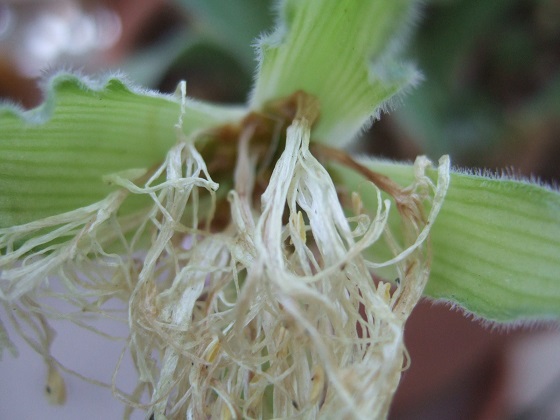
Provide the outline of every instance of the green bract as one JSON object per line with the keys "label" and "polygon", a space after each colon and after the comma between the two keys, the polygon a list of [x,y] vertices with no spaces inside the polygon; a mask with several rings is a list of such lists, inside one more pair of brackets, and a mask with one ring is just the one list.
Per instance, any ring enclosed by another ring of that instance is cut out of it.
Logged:
{"label": "green bract", "polygon": [[[431,298],[447,300],[459,305],[483,319],[504,322],[520,320],[534,320],[557,319],[560,314],[560,291],[559,284],[560,262],[560,194],[553,190],[524,181],[452,172],[446,198],[437,220],[431,231],[431,241],[433,258],[429,282],[424,293]],[[384,174],[403,185],[410,183],[413,178],[413,166],[362,158],[361,162],[373,171]],[[348,189],[359,191],[367,185],[363,177],[340,166],[331,168],[336,179]],[[372,209],[376,206],[375,196],[364,198],[364,204]],[[379,257],[388,255],[387,250],[377,248],[371,252]],[[397,215],[393,213],[393,224],[398,225]]]}
{"label": "green bract", "polygon": [[[130,87],[128,83],[115,76],[96,82],[76,75],[61,73],[52,77],[47,84],[47,99],[41,107],[30,111],[24,111],[9,105],[0,110],[0,229],[27,223],[89,205],[103,198],[115,189],[102,180],[103,176],[132,169],[147,170],[163,161],[167,152],[176,142],[174,127],[180,112],[180,100],[176,97]],[[183,127],[186,134],[239,119],[244,113],[236,109],[204,104],[194,101],[187,101]]]}
{"label": "green bract", "polygon": [[409,0],[381,1],[332,1],[328,0],[308,1],[289,0],[281,3],[279,24],[274,32],[259,41],[260,63],[254,90],[251,99],[251,106],[257,109],[270,100],[287,96],[298,90],[303,90],[317,97],[320,103],[321,117],[314,131],[315,140],[332,145],[343,146],[353,139],[359,131],[378,114],[389,99],[418,81],[418,74],[413,67],[401,63],[396,56],[401,36],[414,10],[414,2]]}

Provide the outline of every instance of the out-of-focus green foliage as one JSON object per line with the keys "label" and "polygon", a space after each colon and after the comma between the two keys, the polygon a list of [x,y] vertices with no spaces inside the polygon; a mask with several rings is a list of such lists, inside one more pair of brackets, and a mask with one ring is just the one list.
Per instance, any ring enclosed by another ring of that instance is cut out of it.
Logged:
{"label": "out-of-focus green foliage", "polygon": [[[233,2],[213,0],[175,0],[175,4],[181,9],[188,23],[184,29],[173,32],[160,42],[132,56],[125,62],[125,72],[138,83],[155,87],[167,76],[174,80],[187,78],[183,72],[190,73],[194,72],[208,73],[214,81],[223,80],[219,87],[222,96],[221,100],[244,100],[249,90],[257,64],[255,57],[254,44],[257,38],[272,28],[273,14],[273,2],[269,0],[241,0]],[[207,86],[210,91],[213,87]]]}
{"label": "out-of-focus green foliage", "polygon": [[[420,145],[423,150],[433,156],[448,152],[457,160],[474,165],[483,165],[492,162],[481,157],[496,152],[496,148],[508,148],[512,141],[511,133],[527,122],[539,125],[560,117],[560,97],[558,88],[560,81],[560,3],[552,1],[526,0],[502,0],[484,1],[450,0],[429,2],[424,13],[425,19],[421,22],[409,48],[409,55],[416,58],[425,76],[425,81],[408,98],[396,114],[399,123]],[[538,107],[538,115],[533,112]]]}
{"label": "out-of-focus green foliage", "polygon": [[256,38],[272,26],[272,2],[268,0],[238,0],[234,1],[212,0],[176,0],[178,4],[182,5],[186,10],[194,15],[195,21],[194,27],[196,31],[212,40],[223,47],[225,51],[237,58],[244,68],[251,74],[256,64],[253,46]]}

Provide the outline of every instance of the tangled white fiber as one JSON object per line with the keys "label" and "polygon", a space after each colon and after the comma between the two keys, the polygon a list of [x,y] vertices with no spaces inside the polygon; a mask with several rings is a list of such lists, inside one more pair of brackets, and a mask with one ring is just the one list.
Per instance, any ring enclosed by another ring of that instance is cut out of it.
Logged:
{"label": "tangled white fiber", "polygon": [[[402,326],[425,288],[430,266],[428,233],[443,202],[449,180],[449,161],[441,158],[438,179],[435,183],[424,173],[430,162],[420,157],[415,164],[416,180],[403,190],[411,201],[404,203],[403,224],[406,234],[402,244],[390,233],[387,222],[391,203],[372,183],[371,191],[378,196],[377,214],[364,214],[358,195],[353,196],[355,215],[346,215],[330,175],[309,150],[313,113],[299,112],[287,129],[285,148],[275,165],[260,204],[255,198],[256,160],[251,151],[251,127],[241,130],[233,188],[228,195],[230,214],[228,225],[217,231],[211,227],[219,185],[212,180],[203,158],[195,147],[196,135],[185,139],[178,124],[178,142],[169,152],[164,163],[140,186],[122,173],[108,178],[121,188],[101,202],[75,211],[0,232],[1,268],[0,297],[11,320],[50,366],[49,386],[55,398],[63,398],[64,385],[57,369],[67,370],[49,353],[53,335],[47,319],[65,318],[88,328],[84,313],[115,317],[104,306],[112,297],[125,302],[130,333],[126,344],[139,375],[137,389],[129,395],[117,389],[113,381],[113,392],[128,404],[127,416],[132,408],[141,408],[156,419],[171,418],[205,419],[240,418],[385,418],[405,362]],[[152,208],[121,218],[116,211],[130,193],[150,196]],[[389,262],[367,261],[362,252],[378,241],[387,241],[395,255]],[[378,267],[393,266],[401,280],[395,284],[381,282],[373,274]],[[63,299],[79,310],[66,314],[40,301],[46,297]],[[55,293],[48,280],[57,278],[65,289]],[[5,334],[0,339],[4,346],[10,345]]]}

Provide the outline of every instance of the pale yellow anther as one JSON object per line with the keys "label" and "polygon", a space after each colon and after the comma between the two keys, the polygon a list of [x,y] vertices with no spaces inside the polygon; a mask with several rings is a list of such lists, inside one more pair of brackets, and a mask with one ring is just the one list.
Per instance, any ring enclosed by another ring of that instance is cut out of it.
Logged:
{"label": "pale yellow anther", "polygon": [[318,402],[323,393],[325,384],[325,374],[324,370],[321,365],[316,365],[313,370],[313,373],[311,378],[312,384],[309,400],[312,405]]}
{"label": "pale yellow anther", "polygon": [[359,194],[355,192],[352,192],[351,196],[352,204],[352,208],[355,215],[363,214],[364,212],[363,203],[361,198]]}
{"label": "pale yellow anther", "polygon": [[382,297],[385,302],[389,304],[391,300],[391,292],[390,287],[392,286],[388,283],[385,283],[381,281],[378,283],[377,290],[378,294]]}
{"label": "pale yellow anther", "polygon": [[230,410],[226,404],[223,404],[222,406],[220,418],[225,420],[229,420],[233,418]]}
{"label": "pale yellow anther", "polygon": [[212,363],[215,361],[216,357],[218,354],[221,347],[220,343],[218,339],[219,338],[214,338],[203,353],[203,357],[207,362]]}
{"label": "pale yellow anther", "polygon": [[261,374],[255,372],[253,376],[249,382],[249,395],[247,396],[247,400],[250,403],[247,405],[247,409],[251,410],[257,407],[262,403],[262,394],[259,394],[259,391],[262,389],[259,383],[263,378]]}
{"label": "pale yellow anther", "polygon": [[306,230],[302,212],[300,210],[298,213],[298,228],[300,237],[305,244],[306,241]]}
{"label": "pale yellow anther", "polygon": [[63,405],[66,401],[66,389],[64,380],[56,368],[50,365],[48,369],[47,380],[45,390],[49,403],[56,405]]}

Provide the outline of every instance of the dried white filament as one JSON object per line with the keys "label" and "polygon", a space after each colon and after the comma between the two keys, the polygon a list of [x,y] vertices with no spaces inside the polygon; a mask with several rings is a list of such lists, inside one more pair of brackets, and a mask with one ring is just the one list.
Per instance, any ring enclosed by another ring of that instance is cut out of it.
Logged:
{"label": "dried white filament", "polygon": [[[250,146],[252,130],[247,126],[240,137],[234,189],[228,195],[232,221],[217,233],[207,227],[212,218],[218,188],[194,144],[196,137],[184,138],[178,129],[178,142],[160,168],[141,187],[121,173],[107,178],[122,188],[102,202],[74,212],[2,232],[0,247],[9,251],[0,257],[2,302],[17,310],[38,337],[48,331],[47,318],[64,316],[87,328],[86,322],[40,305],[41,297],[55,297],[47,279],[59,278],[65,291],[55,295],[84,310],[107,315],[103,303],[115,296],[127,304],[126,318],[130,328],[127,345],[139,374],[137,389],[130,396],[115,388],[115,393],[132,407],[145,408],[157,418],[385,418],[403,366],[403,324],[420,296],[429,274],[428,232],[442,204],[449,178],[447,159],[441,161],[437,184],[424,174],[428,161],[419,158],[415,182],[406,190],[416,203],[430,202],[430,212],[423,222],[405,221],[406,243],[388,239],[396,257],[386,262],[367,261],[362,252],[376,242],[390,238],[387,225],[390,203],[372,186],[378,198],[378,213],[349,215],[344,212],[330,175],[309,151],[311,124],[304,118],[296,118],[287,130],[285,149],[277,162],[261,202],[254,202],[255,165]],[[146,195],[152,199],[152,207],[123,219],[116,214],[127,194]],[[392,264],[402,281],[395,289],[373,281],[372,270]],[[59,366],[50,354],[48,339],[35,348],[54,366]],[[118,244],[118,251],[110,251],[110,244]],[[56,241],[62,235],[70,240]]]}

